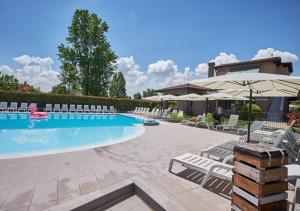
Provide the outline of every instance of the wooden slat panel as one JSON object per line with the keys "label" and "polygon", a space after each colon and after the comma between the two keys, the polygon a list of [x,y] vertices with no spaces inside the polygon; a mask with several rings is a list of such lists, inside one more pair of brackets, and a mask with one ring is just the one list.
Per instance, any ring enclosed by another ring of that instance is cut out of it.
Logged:
{"label": "wooden slat panel", "polygon": [[259,208],[255,206],[243,198],[233,193],[232,200],[232,204],[236,206],[238,208],[244,211],[286,211],[287,209],[287,201],[285,200],[272,203],[265,204],[260,206]]}
{"label": "wooden slat panel", "polygon": [[252,195],[241,189],[235,186],[233,186],[233,192],[238,195],[242,197],[256,206],[263,205],[263,204],[272,203],[278,201],[286,200],[288,196],[287,192],[283,192],[278,194],[276,194],[261,198],[256,198]]}
{"label": "wooden slat panel", "polygon": [[234,171],[251,179],[254,180],[259,183],[262,184],[269,182],[279,181],[283,180],[287,178],[287,168],[285,167],[274,168],[270,169],[260,170],[246,164],[236,161],[235,160],[234,167],[235,165]]}
{"label": "wooden slat panel", "polygon": [[232,196],[232,202],[235,206],[244,211],[258,211],[258,207],[257,207],[250,203],[246,200],[239,196],[233,193]]}
{"label": "wooden slat panel", "polygon": [[254,166],[258,169],[262,169],[275,167],[279,167],[283,165],[286,165],[288,161],[287,157],[281,158],[277,158],[269,160],[270,159],[263,159],[261,160],[257,158],[247,155],[234,152],[235,160],[237,161],[241,161]]}
{"label": "wooden slat panel", "polygon": [[234,185],[243,189],[252,194],[257,198],[266,196],[268,195],[280,193],[285,191],[288,189],[288,185],[287,182],[283,181],[274,183],[265,184],[261,185],[252,181],[245,177],[236,173],[235,172],[233,179],[233,183]]}

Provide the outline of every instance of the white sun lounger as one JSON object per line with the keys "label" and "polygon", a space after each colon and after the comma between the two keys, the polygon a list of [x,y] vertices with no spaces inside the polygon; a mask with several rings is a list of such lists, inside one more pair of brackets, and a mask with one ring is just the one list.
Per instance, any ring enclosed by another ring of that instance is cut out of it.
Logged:
{"label": "white sun lounger", "polygon": [[96,113],[97,111],[97,113],[101,113],[102,111],[102,106],[101,105],[97,105]]}
{"label": "white sun lounger", "polygon": [[76,112],[83,112],[82,105],[77,105],[76,110]]}
{"label": "white sun lounger", "polygon": [[112,113],[116,112],[115,111],[114,106],[110,106],[109,108],[109,112]]}
{"label": "white sun lounger", "polygon": [[76,112],[76,109],[74,104],[70,104],[69,112]]}
{"label": "white sun lounger", "polygon": [[10,107],[9,106],[7,110],[10,111],[17,111],[18,109],[18,103],[16,102],[11,102]]}
{"label": "white sun lounger", "polygon": [[202,188],[206,184],[210,176],[216,176],[216,177],[230,181],[232,181],[232,174],[233,176],[232,170],[235,166],[226,164],[227,161],[233,158],[233,156],[230,156],[222,162],[219,162],[209,158],[203,157],[189,153],[186,153],[182,155],[172,159],[171,160],[169,164],[169,172],[171,172],[174,161],[175,162],[179,163],[186,167],[203,173],[206,174],[206,175],[201,183]]}
{"label": "white sun lounger", "polygon": [[238,122],[239,116],[240,115],[230,115],[230,117],[228,123],[226,124],[217,125],[216,127],[217,129],[219,128],[223,130],[223,131],[227,129],[230,130],[234,129],[235,128],[236,128]]}
{"label": "white sun lounger", "polygon": [[52,112],[52,104],[46,104],[44,111],[47,112]]}
{"label": "white sun lounger", "polygon": [[[265,123],[264,121],[254,121],[251,126],[250,129],[251,133],[252,132],[256,130],[263,130]],[[248,131],[248,127],[247,125],[244,127],[238,128],[237,133],[238,134],[243,133],[241,134],[246,134]]]}
{"label": "white sun lounger", "polygon": [[84,112],[86,113],[90,113],[90,110],[89,105],[84,105]]}
{"label": "white sun lounger", "polygon": [[95,105],[91,105],[91,111],[92,113],[96,113],[96,109]]}
{"label": "white sun lounger", "polygon": [[8,103],[6,102],[1,102],[0,105],[0,111],[6,111],[8,107]]}
{"label": "white sun lounger", "polygon": [[20,112],[26,112],[28,109],[28,103],[21,103],[21,104],[18,110]]}
{"label": "white sun lounger", "polygon": [[68,112],[68,105],[66,104],[62,104],[61,112]]}
{"label": "white sun lounger", "polygon": [[61,107],[60,109],[60,104],[54,104],[53,112],[60,112],[61,110],[60,111]]}
{"label": "white sun lounger", "polygon": [[107,106],[103,106],[102,112],[104,113],[108,113],[108,109]]}

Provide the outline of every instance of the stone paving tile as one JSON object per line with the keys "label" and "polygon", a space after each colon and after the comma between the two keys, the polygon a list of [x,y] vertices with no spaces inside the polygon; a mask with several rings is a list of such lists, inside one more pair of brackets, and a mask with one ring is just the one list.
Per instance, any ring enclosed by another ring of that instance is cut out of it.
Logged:
{"label": "stone paving tile", "polygon": [[80,177],[78,178],[78,182],[81,195],[83,195],[91,192],[96,191],[99,189],[99,185],[97,179],[95,175],[88,175],[90,176],[86,176]]}
{"label": "stone paving tile", "polygon": [[37,177],[37,184],[41,184],[48,183],[53,181],[57,181],[58,176],[58,172],[57,168],[42,168],[44,169],[40,169],[40,170]]}
{"label": "stone paving tile", "polygon": [[24,209],[26,206],[28,210],[31,203],[33,194],[34,192],[34,188],[32,187],[18,187],[11,190],[6,198],[2,208],[4,210],[15,210]]}
{"label": "stone paving tile", "polygon": [[54,181],[40,185],[37,185],[34,193],[30,208],[30,210],[43,210],[51,207],[57,205],[57,182],[55,179]]}
{"label": "stone paving tile", "polygon": [[76,179],[66,178],[62,178],[64,179],[58,179],[58,204],[60,204],[69,200],[81,196],[78,183]]}

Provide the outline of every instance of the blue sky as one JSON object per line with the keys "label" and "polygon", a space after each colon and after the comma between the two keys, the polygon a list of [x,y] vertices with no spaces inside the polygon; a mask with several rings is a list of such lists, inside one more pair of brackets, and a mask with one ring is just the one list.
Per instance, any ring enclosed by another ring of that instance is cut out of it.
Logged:
{"label": "blue sky", "polygon": [[[57,46],[64,41],[75,9],[87,9],[95,13],[109,24],[110,28],[107,37],[111,44],[112,48],[119,57],[118,63],[122,72],[126,75],[130,94],[146,87],[146,81],[149,86],[164,86],[182,82],[192,78],[205,76],[205,65],[198,67],[198,75],[196,70],[199,64],[204,64],[223,53],[219,59],[221,63],[242,60],[248,60],[254,57],[260,49],[274,48],[260,53],[266,55],[276,51],[279,56],[283,52],[290,52],[286,59],[294,61],[294,75],[300,75],[300,63],[296,57],[300,57],[300,12],[300,1],[296,0],[259,0],[232,1],[192,0],[188,1],[176,0],[141,0],[52,0],[45,1],[31,0],[0,0],[0,7],[0,65],[5,66],[7,71],[29,80],[35,75],[29,73],[32,69],[36,69],[46,66],[45,71],[59,71],[59,63],[57,59]],[[52,85],[51,81],[47,81],[48,86]],[[31,77],[24,75],[24,70]],[[28,57],[19,57],[23,55],[28,55]],[[35,81],[31,83],[40,84]]]}

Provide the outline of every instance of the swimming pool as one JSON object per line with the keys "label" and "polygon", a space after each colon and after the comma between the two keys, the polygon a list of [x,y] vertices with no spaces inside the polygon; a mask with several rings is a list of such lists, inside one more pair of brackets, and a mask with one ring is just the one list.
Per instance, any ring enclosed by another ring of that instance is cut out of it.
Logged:
{"label": "swimming pool", "polygon": [[57,113],[49,114],[48,119],[38,120],[31,119],[27,113],[0,113],[0,157],[17,157],[38,154],[47,154],[91,148],[115,143],[133,138],[141,134],[145,130],[141,126],[143,120],[125,115],[117,114],[65,114]]}

